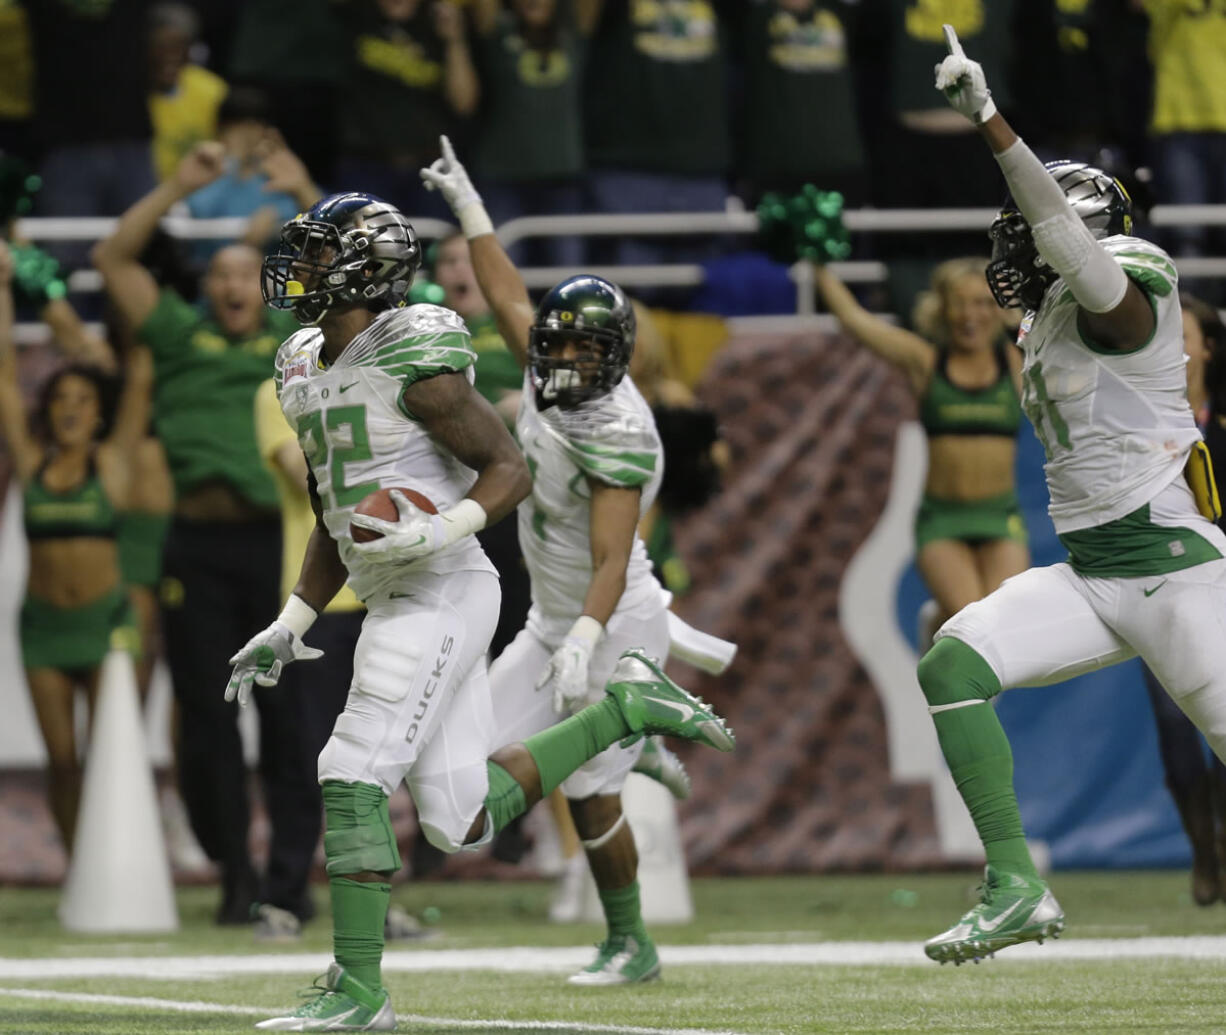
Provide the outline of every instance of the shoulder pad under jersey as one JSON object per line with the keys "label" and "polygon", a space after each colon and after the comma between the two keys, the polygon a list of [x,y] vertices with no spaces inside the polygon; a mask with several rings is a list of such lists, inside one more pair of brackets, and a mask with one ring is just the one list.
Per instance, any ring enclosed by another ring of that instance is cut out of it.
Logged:
{"label": "shoulder pad under jersey", "polygon": [[428,304],[418,304],[385,313],[343,352],[339,362],[351,367],[376,367],[406,384],[442,373],[463,371],[475,364],[476,358],[467,329],[461,318],[451,310]]}

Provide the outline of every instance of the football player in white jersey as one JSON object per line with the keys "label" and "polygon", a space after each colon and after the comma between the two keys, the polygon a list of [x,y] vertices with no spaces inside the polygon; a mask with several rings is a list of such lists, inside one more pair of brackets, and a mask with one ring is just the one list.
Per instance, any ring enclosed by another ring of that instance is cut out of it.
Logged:
{"label": "football player in white jersey", "polygon": [[1026,309],[1018,340],[1024,354],[1023,403],[1044,445],[1052,522],[1070,557],[1066,562],[1021,573],[947,621],[918,670],[943,751],[985,847],[987,866],[981,902],[924,947],[937,962],[977,960],[1003,947],[1060,933],[1065,917],[1027,852],[1013,786],[1011,749],[989,700],[1004,688],[1049,684],[1140,655],[1222,758],[1226,749],[1226,537],[1210,519],[1217,501],[1196,425],[1188,405],[1175,265],[1162,250],[1131,235],[1130,201],[1118,182],[1098,170],[1073,162],[1041,163],[996,110],[979,64],[966,57],[951,27],[945,27],[950,53],[937,68],[936,83],[953,107],[975,123],[1005,174],[1011,197],[990,231],[994,246],[988,278],[999,304]]}
{"label": "football player in white jersey", "polygon": [[[447,309],[402,303],[421,255],[413,228],[396,208],[366,193],[333,194],[284,226],[280,252],[264,261],[264,293],[269,305],[291,310],[306,326],[282,343],[275,365],[279,400],[308,460],[316,522],[296,587],[278,619],[236,653],[226,697],[244,702],[253,684],[274,685],[284,664],[319,656],[302,641],[313,620],[346,580],[367,606],[347,705],[318,761],[327,823],[324,841],[333,907],[335,959],[316,995],[295,1012],[256,1025],[267,1030],[392,1030],[396,1020],[379,971],[390,877],[401,865],[387,810],[387,795],[406,780],[428,839],[446,852],[481,844],[587,761],[621,740],[665,731],[730,751],[734,742],[720,719],[633,651],[618,660],[603,699],[549,730],[511,745],[495,731],[485,657],[500,606],[497,577],[472,533],[510,512],[531,488],[527,465],[498,414],[472,387],[474,353],[462,321]],[[369,493],[411,487],[438,506],[429,514],[393,491],[398,521],[354,513]],[[378,534],[367,543],[353,540],[355,524]]]}
{"label": "football player in white jersey", "polygon": [[[636,645],[655,658],[666,658],[671,643],[667,599],[655,577],[636,527],[657,494],[663,471],[662,447],[650,408],[627,374],[635,339],[635,310],[621,290],[605,279],[588,275],[571,276],[548,291],[534,311],[522,278],[497,239],[477,191],[444,136],[441,157],[421,175],[447,199],[469,241],[472,265],[505,342],[527,372],[515,429],[533,478],[532,495],[519,506],[519,539],[531,581],[532,605],[525,628],[492,665],[490,676],[500,734],[514,740],[546,728],[595,698],[624,650]],[[594,877],[609,929],[593,963],[569,979],[576,985],[605,985],[648,981],[659,975],[658,956],[641,918],[635,840],[621,807],[621,789],[642,748],[615,746],[579,769],[562,785]]]}

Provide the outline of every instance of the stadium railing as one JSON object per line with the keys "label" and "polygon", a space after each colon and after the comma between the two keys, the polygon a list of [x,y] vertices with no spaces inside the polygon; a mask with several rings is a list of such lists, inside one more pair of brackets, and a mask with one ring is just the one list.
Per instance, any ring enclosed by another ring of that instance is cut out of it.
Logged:
{"label": "stadium railing", "polygon": [[[730,208],[725,211],[690,213],[594,214],[518,217],[497,227],[498,238],[507,246],[529,240],[562,236],[593,238],[626,235],[638,237],[750,236],[757,232],[758,222],[755,212]],[[853,234],[894,233],[940,233],[985,231],[997,214],[995,208],[887,209],[861,208],[844,212],[845,224]],[[698,262],[631,265],[593,265],[584,268],[633,290],[658,287],[697,287],[704,283],[707,271]],[[98,240],[112,232],[116,219],[97,217],[35,217],[17,221],[16,236],[37,243]],[[1160,205],[1151,210],[1147,222],[1153,227],[1226,226],[1226,205]],[[247,220],[236,218],[199,220],[171,215],[161,225],[171,236],[191,240],[227,240],[242,236]],[[758,325],[795,323],[798,316],[804,323],[827,322],[817,316],[810,264],[798,261],[788,272],[796,288],[794,310],[771,317],[748,319]],[[887,278],[888,266],[884,261],[852,261],[832,264],[831,268],[848,283],[881,283]],[[1182,277],[1226,278],[1226,257],[1200,256],[1174,259]],[[547,288],[573,271],[562,267],[529,267],[521,270],[529,288]],[[72,294],[85,294],[102,291],[102,278],[95,270],[83,269],[70,273],[67,286]],[[428,240],[444,237],[455,229],[451,223],[435,219],[414,219],[419,236]],[[47,339],[47,330],[38,323],[22,323],[15,328],[18,342],[26,345]]]}

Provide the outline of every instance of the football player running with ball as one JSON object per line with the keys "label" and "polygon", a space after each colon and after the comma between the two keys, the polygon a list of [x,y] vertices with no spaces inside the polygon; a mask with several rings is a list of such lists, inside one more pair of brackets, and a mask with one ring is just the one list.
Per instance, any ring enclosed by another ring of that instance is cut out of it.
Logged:
{"label": "football player running with ball", "polygon": [[[329,195],[283,228],[279,253],[264,260],[263,289],[269,306],[290,310],[304,325],[278,351],[275,373],[279,400],[310,464],[309,487],[317,519],[294,592],[276,621],[236,653],[226,697],[245,702],[253,684],[275,685],[283,665],[319,656],[302,638],[346,578],[368,611],[356,649],[349,699],[318,762],[327,822],[324,843],[332,900],[335,960],[315,995],[294,1013],[257,1024],[265,1030],[393,1030],[396,1019],[379,971],[391,877],[402,865],[388,814],[388,795],[406,780],[428,839],[445,852],[480,845],[587,761],[618,741],[664,731],[729,751],[733,740],[720,719],[632,650],[619,659],[602,700],[549,730],[489,754],[506,740],[496,734],[485,657],[500,606],[497,576],[472,533],[508,514],[530,489],[528,467],[498,414],[472,387],[474,354],[464,324],[450,310],[403,302],[421,257],[415,232],[399,210],[367,193]],[[419,509],[402,493],[391,493],[400,518],[389,522],[354,511],[371,492],[408,486],[437,505],[436,515]],[[354,542],[354,525],[378,534],[368,542]]]}
{"label": "football player running with ball", "polygon": [[[448,201],[468,239],[473,268],[507,345],[527,372],[515,429],[533,478],[532,494],[519,508],[519,539],[531,581],[532,605],[526,626],[492,665],[490,675],[500,734],[512,739],[541,731],[597,697],[623,651],[636,645],[655,658],[666,658],[671,643],[667,597],[655,579],[636,526],[655,498],[662,476],[662,450],[651,410],[627,374],[636,337],[633,305],[615,284],[591,275],[571,276],[548,291],[534,311],[521,276],[498,241],[482,201],[446,137],[442,138],[443,155],[421,176]],[[644,927],[640,909],[636,844],[621,807],[621,789],[643,746],[612,746],[561,784],[593,874],[609,929],[593,963],[569,979],[576,985],[607,985],[646,981],[659,976],[658,954]]]}
{"label": "football player running with ball", "polygon": [[945,28],[950,54],[937,68],[936,83],[953,107],[975,123],[1003,170],[1011,196],[991,229],[994,256],[987,275],[999,304],[1026,309],[1018,340],[1024,354],[1023,404],[1046,450],[1050,516],[1070,558],[1064,563],[1022,572],[948,621],[919,665],[919,677],[947,761],[985,846],[987,864],[982,900],[954,926],[926,943],[926,953],[937,962],[976,960],[1016,943],[1057,935],[1064,927],[1063,912],[1033,865],[1026,847],[1013,786],[1011,749],[989,700],[1004,688],[1053,683],[1139,655],[1206,737],[1219,757],[1226,756],[1226,539],[1210,518],[1217,502],[1187,395],[1175,266],[1162,250],[1131,235],[1130,200],[1118,183],[1100,171],[1074,162],[1041,163],[996,110],[979,64],[966,57],[951,27]]}

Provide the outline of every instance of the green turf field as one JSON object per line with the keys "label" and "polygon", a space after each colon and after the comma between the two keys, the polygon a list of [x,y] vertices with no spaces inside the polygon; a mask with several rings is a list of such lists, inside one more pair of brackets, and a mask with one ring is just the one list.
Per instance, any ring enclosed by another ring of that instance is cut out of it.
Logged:
{"label": "green turf field", "polygon": [[[539,883],[402,885],[393,897],[411,911],[438,910],[437,931],[425,942],[394,945],[385,974],[405,1031],[427,1033],[492,1032],[772,1033],[908,1031],[1090,1032],[1226,1030],[1226,905],[1201,910],[1191,904],[1184,873],[1063,873],[1053,885],[1069,917],[1069,934],[1058,942],[1015,949],[979,966],[939,967],[924,959],[918,943],[956,919],[973,895],[973,875],[831,877],[694,881],[697,922],[655,930],[664,964],[664,980],[642,988],[571,989],[563,979],[601,933],[595,926],[552,926],[544,918],[548,887]],[[211,926],[214,889],[184,889],[179,896],[182,931],[170,936],[80,936],[58,930],[52,891],[0,890],[0,1032],[47,1033],[243,1032],[264,1015],[296,1002],[296,993],[326,966],[329,949],[326,911],[294,946],[257,947],[248,932]]]}

